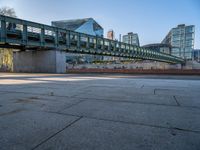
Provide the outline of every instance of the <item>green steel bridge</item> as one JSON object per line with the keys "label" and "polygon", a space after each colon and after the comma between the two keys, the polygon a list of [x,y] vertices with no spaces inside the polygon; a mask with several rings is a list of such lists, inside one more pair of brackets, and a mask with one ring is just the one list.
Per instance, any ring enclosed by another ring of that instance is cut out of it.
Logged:
{"label": "green steel bridge", "polygon": [[151,60],[176,64],[183,64],[184,60],[181,58],[167,54],[147,49],[117,41],[111,40],[104,38],[90,35],[76,32],[43,24],[38,23],[10,17],[0,15],[0,48],[11,48],[23,50],[29,50],[27,49],[36,50],[44,50],[57,49],[68,52],[72,53],[76,53],[97,55],[110,56],[130,58],[136,59]]}

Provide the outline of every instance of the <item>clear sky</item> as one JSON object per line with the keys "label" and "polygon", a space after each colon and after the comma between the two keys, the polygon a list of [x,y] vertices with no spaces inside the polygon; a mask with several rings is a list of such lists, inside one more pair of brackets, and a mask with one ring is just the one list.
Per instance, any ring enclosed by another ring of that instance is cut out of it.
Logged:
{"label": "clear sky", "polygon": [[0,0],[0,7],[5,6],[13,7],[16,12],[18,17],[24,19],[42,23],[47,24],[51,24],[51,21],[58,20],[71,19],[86,18],[91,17],[95,19],[104,29],[104,35],[110,29],[114,29],[117,39],[121,33],[123,35],[130,32],[138,33],[141,45],[153,43],[159,43],[164,38],[171,28],[176,27],[178,24],[195,25],[195,48],[200,48],[200,0]]}

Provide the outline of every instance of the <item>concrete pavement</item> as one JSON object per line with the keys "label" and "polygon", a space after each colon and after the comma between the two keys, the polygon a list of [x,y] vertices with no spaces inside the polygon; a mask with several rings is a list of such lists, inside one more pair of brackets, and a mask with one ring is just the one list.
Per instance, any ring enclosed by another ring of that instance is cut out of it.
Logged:
{"label": "concrete pavement", "polygon": [[101,150],[174,150],[200,150],[200,76],[164,76],[132,75],[90,74],[83,74],[79,75],[75,74],[18,74],[0,73],[0,149],[5,150]]}

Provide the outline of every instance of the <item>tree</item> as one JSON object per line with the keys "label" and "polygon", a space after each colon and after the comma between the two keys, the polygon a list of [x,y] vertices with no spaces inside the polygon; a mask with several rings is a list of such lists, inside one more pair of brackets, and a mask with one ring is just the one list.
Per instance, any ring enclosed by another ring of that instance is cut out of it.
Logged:
{"label": "tree", "polygon": [[9,7],[4,7],[0,8],[0,15],[10,16],[11,17],[15,17],[16,18],[17,17],[14,9]]}

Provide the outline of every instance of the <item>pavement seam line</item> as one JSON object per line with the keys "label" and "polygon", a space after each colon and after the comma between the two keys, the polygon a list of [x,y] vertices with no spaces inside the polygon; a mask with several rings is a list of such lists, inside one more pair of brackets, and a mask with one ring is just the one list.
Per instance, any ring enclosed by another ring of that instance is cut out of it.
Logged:
{"label": "pavement seam line", "polygon": [[[73,98],[79,98],[84,100],[82,101],[86,100],[84,101],[104,101],[108,102],[121,103],[129,103],[134,104],[149,105],[161,106],[172,107],[179,107],[179,105],[175,104],[166,104],[150,103],[146,102],[132,101],[126,100],[128,101],[117,100],[105,99],[107,100],[100,98],[92,98],[80,97],[78,96]],[[198,109],[199,111],[200,107],[194,106],[183,106],[180,108],[187,108],[187,109],[189,108]],[[173,97],[172,101],[174,99]]]}
{"label": "pavement seam line", "polygon": [[177,105],[173,105],[169,104],[170,105],[166,104],[162,104],[154,103],[146,102],[132,101],[126,100],[128,101],[116,100],[107,99],[97,98],[90,98],[76,97],[77,98],[84,99],[86,101],[104,101],[108,102],[123,103],[128,103],[137,104],[152,105],[167,106],[172,107],[170,106],[175,107],[177,107]]}
{"label": "pavement seam line", "polygon": [[161,129],[165,129],[172,130],[170,129],[177,130],[184,132],[189,132],[193,133],[200,134],[200,131],[195,131],[187,129],[183,129],[178,127],[171,127],[173,126],[168,127],[156,125],[142,123],[132,122],[123,121],[117,120],[107,119],[95,117],[86,116],[82,115],[76,115],[67,113],[63,113],[49,112],[50,113],[55,113],[57,114],[69,116],[80,117],[88,119],[101,120],[99,121],[103,120],[101,121],[107,121],[116,123],[120,123],[134,125],[139,125],[147,127],[157,128]]}
{"label": "pavement seam line", "polygon": [[61,97],[70,98],[74,98],[71,96],[67,96],[55,95],[51,96],[53,95],[49,95],[49,93],[47,94],[36,93],[26,92],[12,91],[0,91],[1,92],[7,92],[4,94],[13,93],[17,93],[28,94],[32,94],[33,95],[34,94],[42,96],[46,96],[57,97]]}
{"label": "pavement seam line", "polygon": [[133,122],[119,121],[110,119],[106,119],[94,117],[92,117],[82,116],[85,118],[98,120],[107,121],[119,123],[129,124],[133,125],[137,125],[149,127],[164,129],[172,129],[181,131],[186,132],[190,132],[198,134],[200,134],[200,131],[195,131],[187,129],[184,129],[176,127],[168,127],[156,125],[149,124],[139,123]]}
{"label": "pavement seam line", "polygon": [[176,96],[173,96],[174,99],[178,107],[179,105],[180,107],[180,104],[177,99]]}
{"label": "pavement seam line", "polygon": [[75,120],[60,130],[47,138],[41,142],[31,149],[32,150],[34,150],[49,140],[55,136],[63,131],[77,122],[84,117],[81,116]]}
{"label": "pavement seam line", "polygon": [[156,95],[156,89],[154,89],[154,95]]}
{"label": "pavement seam line", "polygon": [[57,112],[62,112],[63,110],[68,109],[83,102],[87,100],[80,100],[79,102],[72,104],[64,108],[63,108]]}

